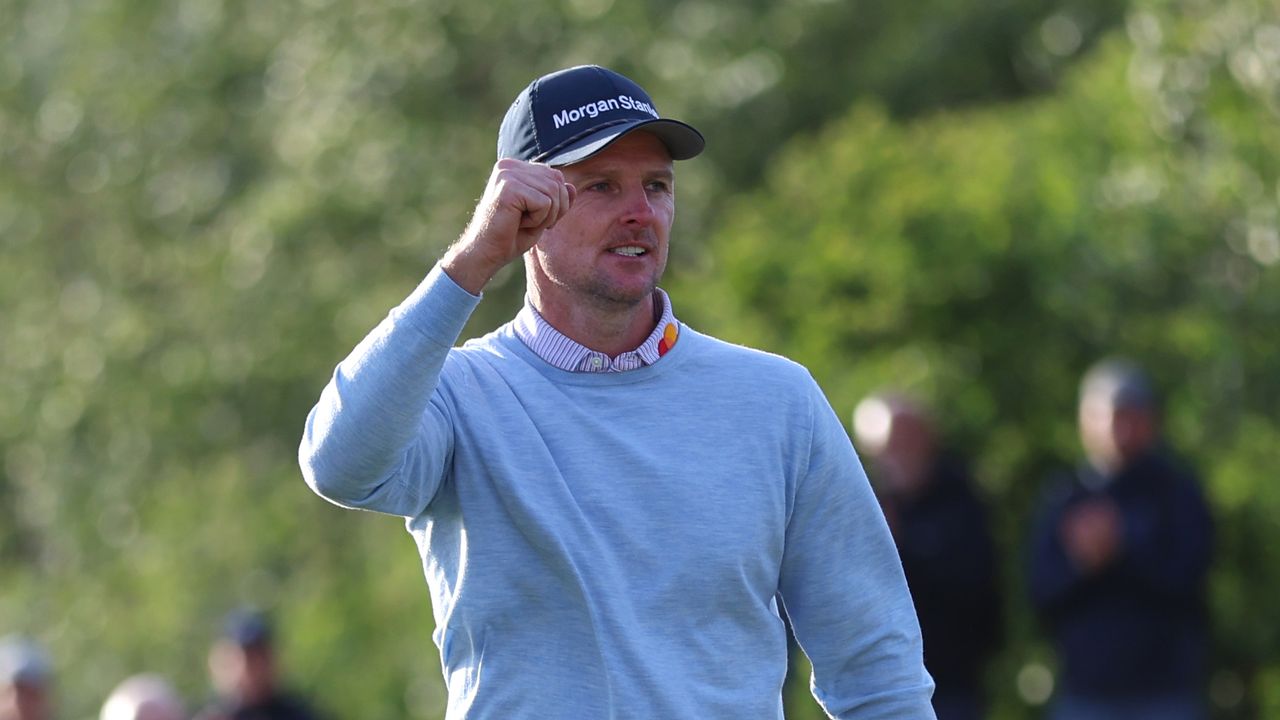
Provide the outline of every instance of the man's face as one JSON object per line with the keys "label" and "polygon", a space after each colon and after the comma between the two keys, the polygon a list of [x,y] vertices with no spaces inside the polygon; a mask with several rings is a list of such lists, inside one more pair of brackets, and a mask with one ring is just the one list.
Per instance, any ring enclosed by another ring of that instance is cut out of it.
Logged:
{"label": "man's face", "polygon": [[886,446],[879,459],[885,470],[885,481],[894,494],[904,497],[914,496],[922,490],[928,480],[934,453],[932,432],[925,418],[907,408],[898,408],[893,412]]}
{"label": "man's face", "polygon": [[258,702],[270,695],[274,688],[275,676],[274,655],[271,646],[261,644],[244,647],[227,640],[221,640],[210,650],[209,667],[214,684],[220,693],[247,702]]}
{"label": "man's face", "polygon": [[1146,451],[1156,439],[1155,418],[1149,409],[1137,406],[1118,405],[1109,394],[1101,392],[1084,395],[1079,408],[1079,426],[1082,445],[1089,460],[1095,467],[1106,472],[1120,471],[1126,464]]}
{"label": "man's face", "polygon": [[532,282],[536,284],[540,302],[575,307],[587,305],[606,310],[623,309],[649,299],[666,266],[670,229],[675,215],[673,162],[663,142],[649,133],[637,131],[624,136],[592,158],[561,168],[566,180],[578,191],[572,207],[555,227],[547,231],[529,253]]}
{"label": "man's face", "polygon": [[43,685],[18,682],[0,686],[0,720],[45,720],[51,716],[51,706],[48,689]]}

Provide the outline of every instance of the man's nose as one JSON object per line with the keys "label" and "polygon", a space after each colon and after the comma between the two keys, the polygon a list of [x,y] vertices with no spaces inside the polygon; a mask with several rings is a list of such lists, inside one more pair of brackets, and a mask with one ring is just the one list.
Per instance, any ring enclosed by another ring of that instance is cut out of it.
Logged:
{"label": "man's nose", "polygon": [[642,185],[628,189],[624,196],[624,213],[622,218],[625,223],[646,225],[652,223],[656,217],[656,212],[653,199]]}

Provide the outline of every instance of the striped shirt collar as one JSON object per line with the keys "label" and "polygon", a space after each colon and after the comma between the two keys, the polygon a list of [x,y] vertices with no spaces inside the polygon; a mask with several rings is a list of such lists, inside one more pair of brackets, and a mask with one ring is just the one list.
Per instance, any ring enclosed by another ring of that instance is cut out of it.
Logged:
{"label": "striped shirt collar", "polygon": [[679,331],[679,325],[674,316],[668,295],[658,287],[655,292],[655,304],[660,306],[660,317],[654,329],[638,348],[611,358],[605,353],[594,351],[572,340],[554,328],[530,304],[527,295],[524,305],[513,321],[514,332],[535,354],[554,367],[571,372],[622,372],[653,364],[675,344]]}

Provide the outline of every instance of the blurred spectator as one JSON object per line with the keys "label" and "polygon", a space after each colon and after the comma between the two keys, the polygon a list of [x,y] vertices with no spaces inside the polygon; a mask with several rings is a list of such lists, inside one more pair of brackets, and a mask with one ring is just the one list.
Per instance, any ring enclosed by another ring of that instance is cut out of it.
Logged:
{"label": "blurred spectator", "polygon": [[319,717],[302,699],[287,691],[281,685],[272,629],[267,617],[256,610],[242,609],[231,613],[225,622],[223,634],[212,647],[208,659],[210,674],[217,696],[216,701],[197,716],[199,720],[314,720]]}
{"label": "blurred spectator", "polygon": [[128,678],[115,688],[103,705],[100,715],[100,720],[186,720],[187,717],[183,701],[168,681],[158,675],[150,674],[142,674]]}
{"label": "blurred spectator", "polygon": [[1058,479],[1048,490],[1034,532],[1029,578],[1032,600],[1055,641],[1061,676],[1059,692],[1049,715],[1054,720],[1196,720],[1206,717],[1201,689],[1207,625],[1203,593],[1211,555],[1211,519],[1196,479],[1174,459],[1162,441],[1157,397],[1147,375],[1132,363],[1110,359],[1091,368],[1081,384],[1078,423],[1086,461],[1075,473]]}
{"label": "blurred spectator", "polygon": [[50,662],[43,649],[31,640],[20,636],[12,635],[0,639],[0,720],[50,720],[52,716],[52,674]]}
{"label": "blurred spectator", "polygon": [[921,627],[926,667],[936,682],[934,708],[939,720],[976,720],[984,715],[983,672],[1000,645],[1004,630],[996,557],[985,507],[974,491],[968,470],[958,457],[941,450],[933,418],[917,403],[901,395],[877,394],[864,399],[854,411],[854,427],[860,451],[869,459],[869,472],[885,511],[900,554]]}

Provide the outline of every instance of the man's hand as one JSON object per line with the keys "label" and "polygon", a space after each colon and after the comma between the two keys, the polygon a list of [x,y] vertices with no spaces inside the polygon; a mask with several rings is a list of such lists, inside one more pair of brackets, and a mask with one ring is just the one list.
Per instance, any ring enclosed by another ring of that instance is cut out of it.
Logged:
{"label": "man's hand", "polygon": [[565,182],[562,172],[550,166],[511,159],[502,159],[495,164],[484,193],[476,208],[471,221],[462,235],[446,252],[441,261],[442,269],[459,285],[477,296],[497,271],[526,252],[541,238],[544,231],[554,226],[570,208],[576,196],[575,187]]}
{"label": "man's hand", "polygon": [[1111,563],[1119,552],[1122,540],[1122,521],[1119,511],[1111,501],[1104,499],[1095,499],[1083,502],[1069,510],[1060,527],[1061,536],[1065,551],[1078,570],[1085,574],[1096,573]]}

